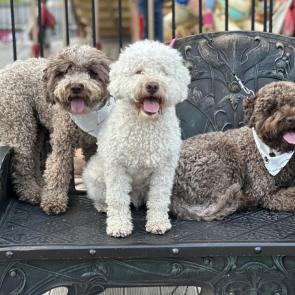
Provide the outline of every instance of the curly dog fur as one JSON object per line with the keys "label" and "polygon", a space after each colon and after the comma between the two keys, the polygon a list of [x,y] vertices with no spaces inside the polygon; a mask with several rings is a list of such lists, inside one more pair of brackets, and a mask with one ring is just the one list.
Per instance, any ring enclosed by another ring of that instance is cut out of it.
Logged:
{"label": "curly dog fur", "polygon": [[176,50],[158,42],[145,40],[136,43],[128,47],[119,57],[118,61],[111,65],[109,91],[118,101],[106,124],[105,129],[99,133],[98,153],[90,160],[84,172],[84,180],[88,193],[98,211],[107,213],[107,234],[116,237],[123,237],[131,234],[133,227],[130,208],[131,201],[136,207],[146,202],[147,206],[147,214],[146,231],[157,234],[163,234],[171,228],[168,213],[175,169],[177,165],[181,143],[180,130],[175,111],[175,104],[185,99],[187,95],[190,78],[189,73],[180,55]]}
{"label": "curly dog fur", "polygon": [[[6,67],[0,71],[0,140],[1,144],[12,146],[14,152],[12,163],[12,179],[15,190],[21,200],[36,204],[40,203],[41,208],[48,214],[57,214],[65,211],[67,207],[69,182],[72,174],[74,149],[81,146],[87,159],[94,154],[96,149],[96,139],[80,130],[71,120],[69,112],[73,112],[71,105],[75,99],[83,103],[85,107],[83,112],[86,112],[94,106],[104,104],[107,96],[107,91],[109,64],[108,60],[103,53],[89,46],[72,46],[64,49],[52,59],[29,59],[25,61],[18,61]],[[49,131],[52,150],[47,159],[43,177],[40,168],[40,153],[44,144],[44,128]]]}
{"label": "curly dog fur", "polygon": [[193,137],[185,141],[181,153],[174,186],[171,209],[174,214],[184,219],[207,220],[220,219],[242,207],[260,205],[266,208],[277,210],[295,210],[295,160],[293,155],[286,166],[275,176],[268,173],[254,140],[251,127],[254,127],[258,137],[271,148],[279,152],[289,152],[294,151],[294,145],[286,142],[281,135],[285,132],[295,130],[295,84],[291,82],[273,82],[261,88],[257,95],[246,99],[244,103],[245,117],[250,126],[224,132],[218,132],[210,133]]}

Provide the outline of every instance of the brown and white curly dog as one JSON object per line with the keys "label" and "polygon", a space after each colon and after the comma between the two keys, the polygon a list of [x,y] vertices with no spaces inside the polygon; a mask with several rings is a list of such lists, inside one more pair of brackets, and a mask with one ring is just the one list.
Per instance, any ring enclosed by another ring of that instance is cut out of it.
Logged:
{"label": "brown and white curly dog", "polygon": [[[41,208],[48,214],[58,214],[66,210],[68,202],[68,190],[73,168],[73,156],[75,148],[80,147],[84,150],[84,154],[88,159],[96,150],[96,139],[79,129],[71,119],[70,114],[85,114],[93,107],[105,104],[107,95],[106,89],[109,78],[109,61],[103,53],[89,46],[72,46],[64,49],[54,57],[49,59],[29,59],[25,61],[18,61],[0,70],[0,145],[9,145],[14,151],[12,162],[12,179],[15,190],[21,200],[36,204],[40,203]],[[40,169],[40,152],[44,144],[44,129],[49,132],[52,151],[46,161],[46,167],[42,177]]]}
{"label": "brown and white curly dog", "polygon": [[295,158],[293,154],[295,147],[295,84],[291,82],[275,82],[262,87],[256,96],[245,99],[244,106],[246,120],[250,126],[224,132],[216,132],[192,137],[184,142],[177,170],[172,201],[172,212],[182,219],[208,220],[221,219],[241,207],[261,205],[262,207],[277,210],[295,211]]}

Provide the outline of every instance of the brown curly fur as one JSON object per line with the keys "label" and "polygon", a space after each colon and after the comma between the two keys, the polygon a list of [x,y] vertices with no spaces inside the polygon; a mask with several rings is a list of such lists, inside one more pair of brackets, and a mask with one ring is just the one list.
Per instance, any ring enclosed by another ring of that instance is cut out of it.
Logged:
{"label": "brown curly fur", "polygon": [[[70,100],[75,96],[79,95],[86,102],[86,111],[94,105],[101,105],[105,103],[107,95],[106,87],[108,82],[109,62],[103,53],[89,46],[72,46],[64,49],[52,59],[29,59],[25,61],[18,61],[6,67],[0,71],[0,143],[11,146],[14,150],[14,155],[12,161],[12,179],[15,190],[21,200],[36,204],[40,203],[41,208],[48,214],[56,214],[66,211],[68,200],[67,194],[73,167],[74,148],[81,147],[87,160],[96,151],[96,139],[84,132],[75,125],[69,116],[70,106]],[[40,152],[44,145],[44,129],[49,131],[52,150],[46,161],[46,165],[43,177],[40,169]],[[79,94],[73,92],[72,86],[76,83],[80,83],[83,87]]]}
{"label": "brown curly fur", "polygon": [[269,209],[295,211],[295,155],[291,158],[287,165],[275,176],[270,175],[266,169],[253,137],[251,127],[255,127],[256,132],[263,141],[271,147],[279,151],[286,152],[294,150],[294,146],[285,142],[282,138],[282,131],[295,130],[295,84],[291,82],[273,82],[263,87],[256,95],[245,100],[244,105],[246,122],[250,126],[224,132],[216,132],[192,137],[184,142],[176,174],[171,207],[172,212],[182,219],[209,220],[220,219],[242,207],[260,205]]}

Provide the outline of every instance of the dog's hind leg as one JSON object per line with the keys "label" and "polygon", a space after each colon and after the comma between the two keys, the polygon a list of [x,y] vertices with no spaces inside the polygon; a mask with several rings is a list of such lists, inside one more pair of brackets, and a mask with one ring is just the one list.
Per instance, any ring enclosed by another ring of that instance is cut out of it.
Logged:
{"label": "dog's hind leg", "polygon": [[244,199],[242,189],[243,180],[242,177],[244,167],[238,162],[238,153],[233,152],[229,155],[230,148],[223,147],[226,151],[217,152],[210,150],[195,151],[192,149],[185,150],[185,156],[180,159],[176,174],[172,199],[171,211],[179,217],[183,219],[194,220],[206,220],[221,219],[237,210],[243,203]]}
{"label": "dog's hind leg", "polygon": [[35,149],[23,149],[23,147],[14,147],[13,159],[12,164],[12,181],[14,186],[14,190],[22,201],[26,201],[32,204],[36,204],[40,203],[41,188],[36,178],[36,174],[34,172],[36,168],[35,166],[35,162],[33,158],[37,156],[33,151]]}
{"label": "dog's hind leg", "polygon": [[[4,119],[0,119],[0,142],[13,148],[13,154],[11,172],[14,189],[21,200],[34,204],[40,203],[40,191],[41,189],[36,178],[37,173],[36,171],[37,167],[34,158],[40,156],[36,154],[36,147],[39,143],[37,139],[37,132],[36,121],[33,115],[33,113],[29,105],[26,104],[24,99],[22,107],[22,112],[13,112],[14,106],[6,106],[11,109],[11,111],[8,118],[0,113],[0,117]],[[13,102],[13,96],[10,101]]]}
{"label": "dog's hind leg", "polygon": [[290,187],[288,188],[283,188],[276,192],[277,193],[267,195],[261,202],[263,207],[273,210],[284,211],[290,211],[294,212],[295,210],[295,187]]}
{"label": "dog's hind leg", "polygon": [[104,182],[100,181],[100,183],[97,179],[93,179],[93,183],[89,186],[88,187],[87,191],[89,198],[91,198],[93,201],[94,205],[98,212],[106,213],[107,209],[106,200],[105,202],[106,192],[106,187]]}
{"label": "dog's hind leg", "polygon": [[235,183],[226,189],[224,193],[216,192],[212,192],[212,196],[207,198],[210,199],[210,202],[201,204],[189,204],[183,199],[175,198],[171,208],[172,212],[180,218],[187,220],[203,220],[210,221],[215,219],[219,220],[232,213],[236,211],[241,205],[243,196],[240,184]]}
{"label": "dog's hind leg", "polygon": [[35,175],[37,182],[40,187],[43,187],[44,185],[43,173],[45,169],[45,166],[46,158],[50,152],[49,142],[49,134],[47,130],[44,127],[38,126],[38,131],[37,136],[38,140],[38,144],[35,145],[34,153],[35,155],[34,159],[35,163]]}
{"label": "dog's hind leg", "polygon": [[94,205],[98,212],[106,212],[107,207],[105,197],[106,199],[106,186],[103,177],[103,170],[101,166],[99,165],[99,161],[95,158],[98,156],[93,156],[95,157],[91,158],[83,172],[83,181],[86,187],[88,197],[93,200]]}
{"label": "dog's hind leg", "polygon": [[242,190],[240,184],[236,183],[226,189],[226,190],[223,194],[219,193],[216,193],[215,200],[208,207],[201,211],[199,215],[202,220],[210,221],[216,219],[220,220],[221,219],[222,219],[226,216],[233,213],[234,212],[240,207],[242,202],[243,196]]}

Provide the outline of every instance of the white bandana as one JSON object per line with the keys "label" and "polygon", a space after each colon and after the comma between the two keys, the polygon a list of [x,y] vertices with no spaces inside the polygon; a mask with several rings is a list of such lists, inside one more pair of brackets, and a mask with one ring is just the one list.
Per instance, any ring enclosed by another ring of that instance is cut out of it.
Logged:
{"label": "white bandana", "polygon": [[292,152],[285,153],[281,153],[277,151],[272,149],[263,142],[258,136],[254,128],[252,128],[253,135],[256,145],[256,146],[262,157],[265,166],[269,173],[273,176],[277,175],[287,164],[293,155],[294,151]]}
{"label": "white bandana", "polygon": [[113,97],[110,97],[109,101],[106,104],[106,105],[99,109],[95,109],[89,112],[89,113],[78,115],[80,114],[75,114],[69,113],[71,118],[79,128],[91,135],[95,137],[97,137],[99,131],[102,127],[109,116],[113,108],[115,107],[116,103]]}

